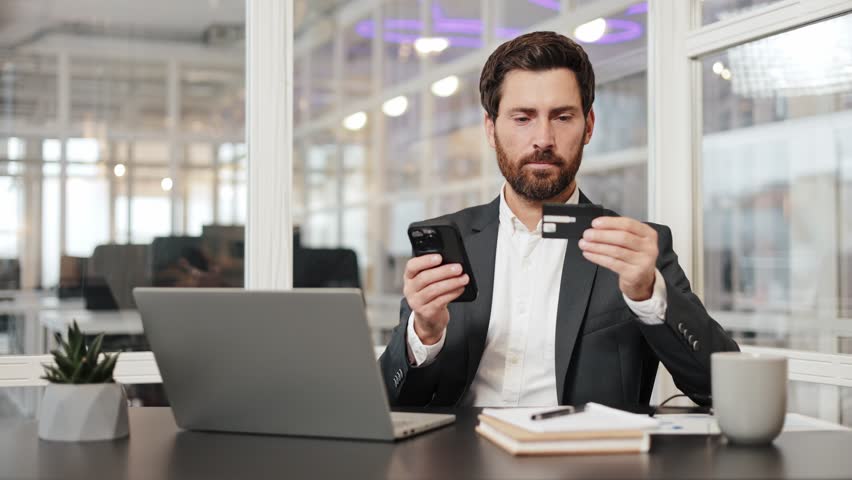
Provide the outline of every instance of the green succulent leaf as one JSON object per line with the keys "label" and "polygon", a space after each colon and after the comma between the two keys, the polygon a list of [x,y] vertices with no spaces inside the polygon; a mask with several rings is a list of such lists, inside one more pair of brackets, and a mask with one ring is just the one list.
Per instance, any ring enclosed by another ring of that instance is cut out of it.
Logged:
{"label": "green succulent leaf", "polygon": [[104,360],[97,364],[97,365],[89,374],[86,383],[104,383],[105,379],[109,377],[109,368],[110,370],[109,356],[105,354]]}
{"label": "green succulent leaf", "polygon": [[83,363],[79,363],[76,368],[72,375],[70,376],[69,383],[80,383],[81,374],[83,366]]}
{"label": "green succulent leaf", "polygon": [[100,354],[104,336],[101,332],[95,339],[89,347],[86,355],[90,362],[94,364],[97,363]]}
{"label": "green succulent leaf", "polygon": [[57,332],[54,337],[59,347],[51,351],[54,361],[54,365],[44,365],[45,374],[42,378],[54,383],[106,383],[114,381],[112,377],[118,355],[102,353],[104,334],[100,333],[90,342],[86,342],[86,337],[75,320],[68,328],[66,338]]}
{"label": "green succulent leaf", "polygon": [[70,359],[74,358],[74,350],[71,343],[70,330],[68,332],[69,338],[60,340],[59,344],[62,348],[66,357]]}
{"label": "green succulent leaf", "polygon": [[70,380],[68,376],[64,375],[64,373],[52,366],[46,368],[47,375],[47,379],[55,383],[70,383]]}
{"label": "green succulent leaf", "polygon": [[100,378],[99,377],[98,383],[107,383],[113,381],[113,376],[114,368],[116,364],[118,358],[118,354],[114,354],[108,356],[103,363],[104,368]]}
{"label": "green succulent leaf", "polygon": [[68,375],[72,374],[75,368],[75,366],[72,361],[65,356],[61,354],[60,350],[54,350],[51,352],[53,355],[55,364],[58,368],[63,374]]}

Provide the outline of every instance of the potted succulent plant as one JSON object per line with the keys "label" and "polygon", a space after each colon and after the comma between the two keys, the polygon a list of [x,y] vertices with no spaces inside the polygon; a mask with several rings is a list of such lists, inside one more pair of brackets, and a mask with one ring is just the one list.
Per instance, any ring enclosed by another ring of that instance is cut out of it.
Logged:
{"label": "potted succulent plant", "polygon": [[50,382],[47,386],[42,401],[39,424],[39,437],[46,440],[67,441],[91,441],[121,438],[128,435],[127,400],[123,387],[113,381],[113,371],[119,354],[100,354],[104,335],[100,334],[88,342],[75,321],[68,329],[66,341],[59,333],[54,334],[59,348],[51,351],[54,363],[44,365],[46,375],[42,377]]}

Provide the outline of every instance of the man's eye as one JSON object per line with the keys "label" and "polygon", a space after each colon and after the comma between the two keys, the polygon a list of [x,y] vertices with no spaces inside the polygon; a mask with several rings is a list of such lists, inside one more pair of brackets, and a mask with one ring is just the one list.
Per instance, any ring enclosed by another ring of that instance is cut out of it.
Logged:
{"label": "man's eye", "polygon": [[514,119],[516,123],[526,123],[530,120],[529,119],[528,117],[515,117],[515,119]]}
{"label": "man's eye", "polygon": [[566,122],[570,120],[572,118],[568,115],[562,115],[558,117],[558,119],[559,121]]}

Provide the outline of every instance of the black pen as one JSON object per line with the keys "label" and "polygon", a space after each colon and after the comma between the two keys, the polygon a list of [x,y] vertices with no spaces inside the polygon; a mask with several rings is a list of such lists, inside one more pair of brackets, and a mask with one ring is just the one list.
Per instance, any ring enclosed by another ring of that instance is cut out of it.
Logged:
{"label": "black pen", "polygon": [[531,416],[531,420],[542,420],[562,416],[577,413],[577,410],[572,406],[567,406],[560,409],[537,413]]}

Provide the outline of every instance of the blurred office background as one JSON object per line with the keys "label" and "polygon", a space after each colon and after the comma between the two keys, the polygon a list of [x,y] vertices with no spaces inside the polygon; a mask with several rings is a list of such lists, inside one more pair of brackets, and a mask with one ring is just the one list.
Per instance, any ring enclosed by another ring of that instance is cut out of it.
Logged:
{"label": "blurred office background", "polygon": [[[49,334],[80,318],[95,331],[108,329],[115,348],[147,349],[129,291],[135,285],[242,287],[244,271],[244,227],[247,215],[246,81],[246,8],[244,0],[0,0],[0,354],[37,356],[51,347]],[[649,219],[648,121],[648,2],[609,0],[298,0],[294,2],[292,213],[295,226],[294,283],[298,286],[360,286],[364,291],[375,342],[381,345],[397,322],[404,264],[411,253],[405,230],[409,223],[489,201],[496,196],[503,181],[483,132],[477,84],[481,67],[495,44],[534,29],[556,30],[578,40],[588,51],[597,73],[596,133],[584,156],[578,184],[591,200],[638,219]],[[829,356],[852,353],[852,16],[847,13],[700,56],[694,94],[701,111],[693,212],[693,284],[716,319],[742,343]],[[790,382],[793,410],[852,425],[852,382]],[[793,0],[695,0],[695,28],[731,24]],[[31,414],[25,400],[38,394],[7,387],[0,392],[0,414]],[[138,390],[139,403],[162,401],[157,392]]]}

